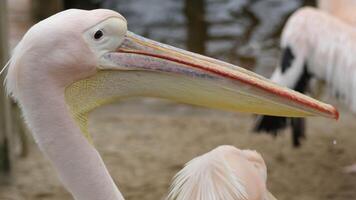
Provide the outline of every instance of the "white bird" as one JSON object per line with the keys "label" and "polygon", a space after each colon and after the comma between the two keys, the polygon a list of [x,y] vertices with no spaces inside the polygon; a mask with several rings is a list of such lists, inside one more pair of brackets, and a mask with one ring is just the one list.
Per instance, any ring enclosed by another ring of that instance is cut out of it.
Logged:
{"label": "white bird", "polygon": [[7,90],[20,105],[25,119],[39,147],[53,165],[65,187],[76,200],[118,200],[123,198],[95,147],[88,141],[89,135],[87,128],[88,113],[95,108],[113,101],[133,96],[146,96],[170,99],[175,101],[228,110],[285,116],[319,116],[338,118],[338,112],[334,107],[275,84],[264,78],[246,70],[224,62],[182,50],[141,37],[127,30],[127,23],[124,17],[113,11],[101,9],[89,11],[73,9],[61,12],[38,23],[29,30],[17,46],[9,64],[6,79]]}
{"label": "white bird", "polygon": [[266,186],[267,176],[267,167],[261,155],[255,151],[249,150],[241,150],[232,146],[224,145],[217,148],[205,154],[195,158],[186,164],[186,165],[175,177],[169,194],[167,199],[192,200],[204,200],[208,199],[221,200],[276,200],[274,196],[268,191]]}
{"label": "white bird", "polygon": [[[351,109],[355,114],[356,110],[356,58],[355,54],[356,50],[356,1],[329,1],[320,1],[320,5],[325,11],[308,7],[302,8],[295,12],[288,20],[282,34],[281,43],[281,47],[283,51],[281,62],[272,75],[271,80],[277,83],[303,93],[308,91],[311,79],[326,82],[328,89]],[[289,120],[282,117],[258,116],[254,131],[265,131],[274,134],[290,125],[292,126],[293,146],[300,146],[300,138],[304,138],[304,120],[296,118]],[[342,15],[335,16],[328,13],[337,14],[340,12],[341,8],[345,8]],[[354,2],[347,5],[340,4],[343,2]],[[348,8],[353,8],[351,13]]]}
{"label": "white bird", "polygon": [[[356,28],[356,0],[341,0],[337,1],[333,0],[319,0],[318,3],[319,8],[333,15],[334,16],[339,18],[345,22]],[[356,171],[356,164],[352,164],[354,165],[347,166],[344,171],[351,173],[355,173]],[[355,110],[352,111],[355,113]]]}
{"label": "white bird", "polygon": [[319,9],[328,13],[340,19],[345,22],[349,23],[351,25],[356,26],[356,11],[355,13],[356,5],[356,0],[317,0],[317,5]]}

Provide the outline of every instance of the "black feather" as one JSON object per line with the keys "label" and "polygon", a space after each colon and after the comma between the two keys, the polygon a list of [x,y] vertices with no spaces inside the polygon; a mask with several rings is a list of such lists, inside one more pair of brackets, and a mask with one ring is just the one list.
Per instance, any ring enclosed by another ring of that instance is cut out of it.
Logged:
{"label": "black feather", "polygon": [[[291,126],[292,130],[292,142],[294,147],[299,147],[301,144],[301,139],[305,138],[305,118],[291,118],[270,116],[261,115],[263,116],[258,116],[255,125],[253,129],[254,132],[265,132],[272,135],[276,136],[278,133],[280,131]],[[305,93],[308,87],[309,82],[312,76],[308,71],[306,62],[303,67],[303,72],[300,76],[297,83],[293,89],[301,93]],[[282,73],[286,71],[291,66],[294,59],[295,58],[292,51],[290,47],[286,47],[283,52],[282,56],[281,65],[281,69]]]}
{"label": "black feather", "polygon": [[293,53],[290,47],[288,45],[284,50],[282,55],[281,64],[280,62],[281,66],[281,72],[283,73],[289,68],[290,68],[294,59],[295,58]]}
{"label": "black feather", "polygon": [[305,124],[306,122],[304,118],[293,118],[291,119],[292,135],[292,142],[294,147],[300,147],[301,144],[301,140],[306,138],[305,133]]}
{"label": "black feather", "polygon": [[269,116],[263,115],[259,115],[261,116],[257,116],[254,128],[253,129],[254,132],[266,132],[275,136],[279,133],[277,132],[284,129],[287,127],[287,118],[283,117]]}

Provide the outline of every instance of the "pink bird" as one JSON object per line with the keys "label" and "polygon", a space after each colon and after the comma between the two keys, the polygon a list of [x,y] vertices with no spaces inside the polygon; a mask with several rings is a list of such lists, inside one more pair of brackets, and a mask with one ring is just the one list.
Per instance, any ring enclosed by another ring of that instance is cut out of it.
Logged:
{"label": "pink bird", "polygon": [[348,23],[353,26],[356,26],[356,14],[355,10],[356,8],[356,0],[318,0],[318,7],[319,9],[328,13],[342,20],[343,21]]}
{"label": "pink bird", "polygon": [[[356,0],[320,0],[319,4],[322,10],[309,7],[302,8],[295,12],[288,20],[283,31],[281,41],[282,57],[280,65],[276,68],[271,78],[272,81],[300,92],[305,93],[312,88],[309,87],[312,79],[326,83],[329,90],[341,101],[350,108],[352,112],[356,113],[356,58],[355,54],[356,50]],[[283,117],[259,116],[254,129],[258,132],[263,131],[276,135],[278,131],[288,126],[292,126],[292,135],[293,145],[297,147],[300,146],[300,139],[304,138],[305,126],[304,119],[288,119]],[[317,94],[322,91],[316,91]]]}
{"label": "pink bird", "polygon": [[268,191],[266,186],[267,176],[267,168],[261,155],[255,151],[249,150],[241,150],[232,146],[224,145],[226,146],[221,146],[205,154],[195,158],[186,164],[186,165],[175,177],[169,194],[167,199],[192,200],[204,200],[208,199],[221,200],[276,200],[276,198]]}
{"label": "pink bird", "polygon": [[[334,107],[275,84],[268,80],[244,69],[218,60],[179,49],[144,38],[128,31],[126,19],[114,11],[101,9],[89,11],[72,9],[61,12],[38,23],[29,30],[17,46],[10,61],[6,78],[7,90],[19,104],[23,112],[24,118],[29,127],[38,146],[54,166],[62,183],[76,200],[116,200],[124,199],[108,171],[100,155],[91,142],[87,128],[88,113],[97,107],[121,99],[134,96],[146,96],[170,99],[175,101],[214,108],[236,111],[275,115],[300,117],[309,116],[321,116],[338,119],[338,112]],[[245,181],[252,181],[253,177],[241,171]]]}
{"label": "pink bird", "polygon": [[[339,18],[345,22],[348,23],[355,28],[356,28],[356,0],[341,0],[337,1],[333,0],[319,0],[318,2],[318,6],[323,10],[333,15],[334,16]],[[345,169],[346,172],[351,173],[356,173],[356,164],[352,164],[354,165],[347,166]],[[354,109],[353,112],[356,112]]]}

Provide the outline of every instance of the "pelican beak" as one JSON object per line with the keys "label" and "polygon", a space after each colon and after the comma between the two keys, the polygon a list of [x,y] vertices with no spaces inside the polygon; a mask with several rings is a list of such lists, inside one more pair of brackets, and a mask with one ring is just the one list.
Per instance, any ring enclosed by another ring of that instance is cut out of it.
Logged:
{"label": "pelican beak", "polygon": [[[141,77],[136,79],[135,93],[127,96],[149,96],[172,99],[180,102],[203,106],[227,110],[269,115],[294,117],[317,116],[321,116],[338,119],[338,112],[334,107],[311,98],[299,93],[273,83],[269,80],[249,71],[234,65],[230,64],[211,58],[176,48],[147,39],[130,32],[128,32],[125,37],[124,41],[117,51],[108,53],[104,55],[105,63],[100,66],[101,71],[119,71],[128,77],[134,74]],[[127,84],[130,84],[130,80],[126,80]]]}
{"label": "pelican beak", "polygon": [[267,192],[267,196],[266,200],[278,200],[273,196],[275,195],[272,195],[268,190]]}

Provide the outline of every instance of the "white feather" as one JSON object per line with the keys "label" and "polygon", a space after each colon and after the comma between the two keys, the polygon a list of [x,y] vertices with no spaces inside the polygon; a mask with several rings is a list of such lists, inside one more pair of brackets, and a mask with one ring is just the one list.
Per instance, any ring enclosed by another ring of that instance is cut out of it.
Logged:
{"label": "white feather", "polygon": [[0,75],[4,72],[9,65],[11,61],[11,59],[8,60],[8,61],[1,70],[0,73]]}
{"label": "white feather", "polygon": [[310,8],[304,8],[299,10],[290,17],[283,32],[281,43],[282,48],[289,46],[295,56],[294,62],[290,68],[282,76],[278,67],[271,79],[288,87],[295,85],[295,78],[306,61],[309,71],[318,78],[326,81],[333,94],[341,97],[342,101],[348,105],[356,113],[356,28],[346,22],[342,21],[338,18],[318,10]]}
{"label": "white feather", "polygon": [[187,163],[183,169],[175,176],[170,192],[167,199],[172,200],[223,200],[248,200],[248,195],[244,183],[236,174],[236,170],[232,168],[221,152],[221,149],[228,146],[223,146],[196,158]]}

